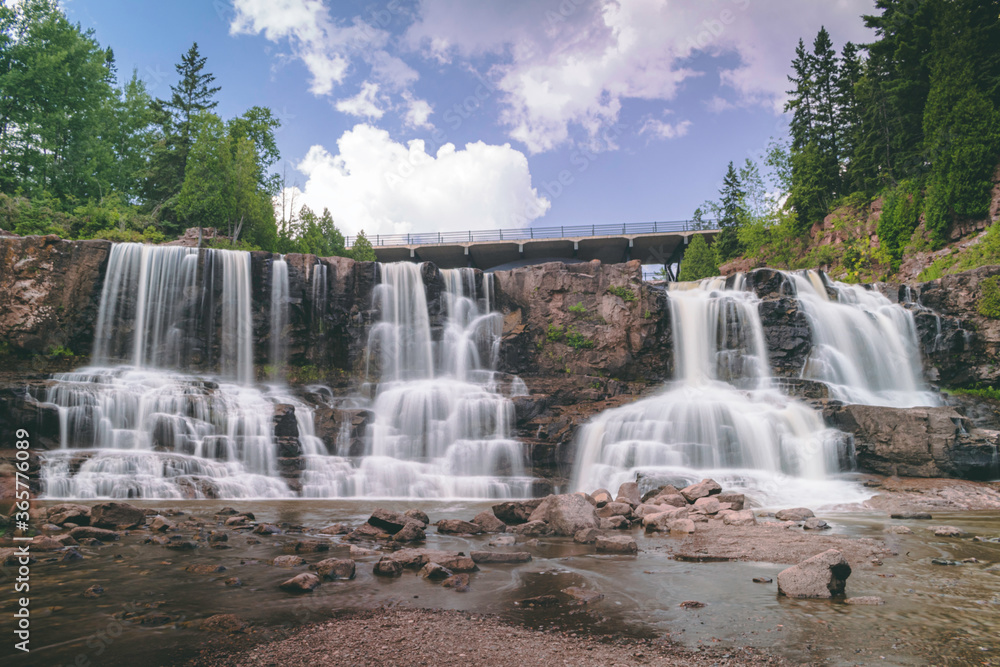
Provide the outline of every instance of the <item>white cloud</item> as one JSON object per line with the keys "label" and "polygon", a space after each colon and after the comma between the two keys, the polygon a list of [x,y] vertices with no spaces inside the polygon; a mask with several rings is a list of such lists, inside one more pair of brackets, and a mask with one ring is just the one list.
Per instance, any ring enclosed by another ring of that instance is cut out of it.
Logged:
{"label": "white cloud", "polygon": [[340,100],[336,102],[335,106],[337,110],[347,114],[362,117],[379,119],[384,115],[384,111],[378,105],[378,94],[379,88],[378,84],[364,81],[358,94],[353,97]]}
{"label": "white cloud", "polygon": [[403,97],[406,102],[407,108],[404,118],[404,122],[408,127],[430,129],[434,127],[432,123],[429,122],[429,118],[433,112],[433,107],[426,100],[416,98],[408,92],[404,92]]}
{"label": "white cloud", "polygon": [[656,119],[651,118],[646,120],[640,129],[639,134],[641,135],[648,134],[661,139],[672,139],[685,136],[692,122],[686,120],[672,124]]}
{"label": "white cloud", "polygon": [[359,124],[339,137],[336,156],[320,145],[313,146],[297,168],[309,179],[295,200],[315,210],[329,208],[338,225],[345,233],[353,235],[363,228],[368,235],[522,226],[543,215],[552,204],[532,186],[527,160],[523,154],[506,144],[499,146],[476,141],[459,150],[451,143],[443,145],[434,156],[427,153],[423,140],[414,140],[405,145],[392,140],[388,132],[365,124]]}

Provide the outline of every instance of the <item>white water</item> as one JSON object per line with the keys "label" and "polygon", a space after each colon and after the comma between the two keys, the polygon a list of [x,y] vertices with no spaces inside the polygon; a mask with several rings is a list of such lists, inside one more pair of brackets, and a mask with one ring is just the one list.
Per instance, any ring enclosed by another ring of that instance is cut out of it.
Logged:
{"label": "white water", "polygon": [[270,363],[272,367],[272,378],[279,379],[284,376],[284,367],[287,361],[287,355],[286,328],[288,324],[289,281],[287,263],[282,255],[272,260],[271,277],[270,324]]}
{"label": "white water", "polygon": [[939,397],[927,388],[921,377],[921,359],[913,314],[877,292],[859,286],[830,281],[816,271],[788,274],[796,289],[797,298],[809,321],[814,345],[802,372],[802,377],[827,383],[832,397],[847,403],[901,407],[940,405]]}
{"label": "white water", "polygon": [[725,289],[723,279],[710,279],[701,282],[671,285],[669,300],[674,339],[675,380],[657,395],[600,414],[584,427],[578,437],[573,489],[590,492],[598,488],[617,489],[622,482],[634,481],[638,474],[659,476],[683,484],[711,476],[727,488],[747,492],[757,503],[767,506],[807,502],[811,505],[849,502],[866,497],[850,484],[829,478],[840,469],[840,460],[849,456],[839,432],[826,428],[819,413],[773,389],[756,295],[742,290],[743,280],[736,280],[735,289]]}
{"label": "white water", "polygon": [[482,294],[477,294],[475,273],[471,268],[441,271],[446,287],[444,295],[445,323],[437,339],[433,333],[420,264],[399,263],[380,265],[381,282],[376,289],[376,305],[382,317],[371,330],[368,350],[370,375],[380,378],[371,407],[375,417],[366,434],[364,455],[354,462],[344,457],[311,457],[305,475],[309,488],[303,495],[402,497],[510,498],[530,496],[533,480],[526,475],[527,463],[524,445],[510,437],[515,412],[511,400],[496,391],[494,375],[502,318],[491,309],[492,276],[482,275]]}

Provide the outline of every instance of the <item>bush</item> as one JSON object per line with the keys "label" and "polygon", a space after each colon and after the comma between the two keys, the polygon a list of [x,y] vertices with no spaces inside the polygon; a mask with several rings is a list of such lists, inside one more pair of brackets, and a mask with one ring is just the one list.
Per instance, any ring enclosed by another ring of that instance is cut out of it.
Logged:
{"label": "bush", "polygon": [[715,254],[710,248],[702,235],[696,235],[691,241],[681,262],[679,281],[693,281],[718,275],[719,271],[715,259]]}
{"label": "bush", "polygon": [[566,333],[566,343],[571,347],[575,349],[588,349],[594,347],[594,342],[575,330],[574,328],[570,327]]}
{"label": "bush", "polygon": [[913,180],[907,180],[902,182],[895,188],[887,192],[883,199],[883,207],[877,228],[880,246],[890,264],[892,273],[897,271],[901,263],[904,246],[911,238],[918,224],[922,201],[920,184]]}
{"label": "bush", "polygon": [[546,337],[549,342],[558,342],[564,337],[565,333],[564,327],[560,326],[561,325],[549,324]]}
{"label": "bush", "polygon": [[993,276],[983,280],[980,284],[980,294],[977,300],[977,312],[982,315],[994,319],[1000,319],[1000,276]]}
{"label": "bush", "polygon": [[628,288],[619,286],[610,286],[607,290],[607,292],[617,296],[627,302],[633,302],[637,301],[637,297],[634,291]]}
{"label": "bush", "polygon": [[568,308],[569,311],[575,314],[581,315],[586,313],[587,311],[586,307],[584,306],[582,302],[578,302],[577,304],[573,305]]}

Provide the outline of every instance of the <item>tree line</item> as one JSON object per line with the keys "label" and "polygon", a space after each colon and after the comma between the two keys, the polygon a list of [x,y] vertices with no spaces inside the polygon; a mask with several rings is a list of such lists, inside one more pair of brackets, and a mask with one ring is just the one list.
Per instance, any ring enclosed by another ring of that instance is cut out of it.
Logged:
{"label": "tree line", "polygon": [[876,36],[870,44],[845,43],[838,54],[826,29],[821,27],[810,46],[800,39],[791,62],[789,99],[784,110],[790,113],[789,139],[772,144],[764,160],[772,175],[771,188],[763,191],[767,206],[758,210],[762,185],[758,168],[750,160],[739,169],[730,162],[719,199],[704,206],[719,219],[721,229],[710,262],[699,260],[698,275],[738,256],[766,255],[770,262],[791,264],[790,249],[809,235],[814,225],[842,205],[865,206],[880,196],[883,205],[877,228],[879,263],[896,272],[907,248],[936,249],[944,245],[955,222],[988,216],[994,170],[1000,158],[1000,0],[876,0],[877,13],[860,17]]}
{"label": "tree line", "polygon": [[28,0],[0,5],[0,227],[18,234],[57,234],[65,238],[107,238],[112,240],[159,242],[178,236],[188,227],[215,227],[226,236],[219,246],[349,256],[372,261],[376,257],[363,232],[350,250],[327,209],[318,215],[306,207],[277,220],[274,203],[285,182],[272,170],[281,158],[274,135],[281,123],[269,107],[255,106],[234,118],[224,119],[215,112],[219,90],[196,43],[180,58],[168,99],[154,98],[135,70],[126,79],[119,75],[112,48],[100,46],[92,31],[71,23],[53,0]]}

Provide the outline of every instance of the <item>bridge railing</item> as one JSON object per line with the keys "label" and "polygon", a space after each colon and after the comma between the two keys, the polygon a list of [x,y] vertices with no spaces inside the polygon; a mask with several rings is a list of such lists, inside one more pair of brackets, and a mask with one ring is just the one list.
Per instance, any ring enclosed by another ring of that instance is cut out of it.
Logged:
{"label": "bridge railing", "polygon": [[[556,226],[550,227],[501,229],[470,231],[383,235],[375,235],[367,237],[373,246],[422,245],[464,243],[495,241],[519,241],[573,237],[610,236],[694,231],[719,229],[716,220],[704,220],[698,221],[684,220],[682,221],[648,222],[575,226]],[[346,237],[347,248],[352,246],[358,237]]]}

